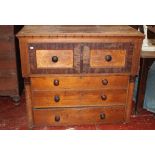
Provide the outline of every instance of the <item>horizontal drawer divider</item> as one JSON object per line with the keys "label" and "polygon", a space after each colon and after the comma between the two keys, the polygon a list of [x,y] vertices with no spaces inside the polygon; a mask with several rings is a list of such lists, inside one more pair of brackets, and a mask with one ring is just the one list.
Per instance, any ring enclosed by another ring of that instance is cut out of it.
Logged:
{"label": "horizontal drawer divider", "polygon": [[90,106],[74,106],[76,107],[72,106],[66,107],[67,106],[63,107],[44,107],[38,108],[34,107],[31,109],[36,110],[45,110],[58,109],[69,109],[70,107],[70,109],[74,108],[72,109],[77,108],[82,108],[80,109],[89,108],[96,108],[94,107],[99,108],[109,108],[107,107],[111,108],[120,107],[125,107],[125,105],[121,104],[123,105],[119,105],[107,106],[98,106],[96,105],[92,106],[94,105]]}
{"label": "horizontal drawer divider", "polygon": [[33,94],[33,92],[48,92],[50,93],[51,92],[56,92],[56,91],[60,92],[71,91],[75,91],[73,92],[78,91],[82,92],[85,91],[83,92],[92,91],[97,91],[112,90],[126,90],[129,88],[127,87],[121,87],[123,88],[119,87],[121,88],[105,88],[99,89],[101,88],[97,89],[83,89],[85,88],[79,89],[69,89],[63,88],[57,89],[59,88],[52,90],[47,90],[49,89],[41,90],[31,89]]}

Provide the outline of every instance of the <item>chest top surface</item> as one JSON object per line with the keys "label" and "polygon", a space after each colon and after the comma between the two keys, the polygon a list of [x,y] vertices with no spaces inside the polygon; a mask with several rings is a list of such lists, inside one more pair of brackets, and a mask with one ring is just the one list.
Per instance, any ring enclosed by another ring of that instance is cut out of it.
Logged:
{"label": "chest top surface", "polygon": [[19,37],[53,37],[57,36],[58,38],[60,36],[65,37],[63,36],[68,37],[78,36],[80,37],[85,36],[89,37],[94,36],[101,36],[105,37],[115,36],[124,36],[139,37],[143,37],[143,34],[129,26],[118,26],[120,25],[115,26],[109,25],[111,26],[105,25],[107,26],[99,25],[77,25],[55,26],[38,26],[32,25],[34,26],[24,26],[24,28],[16,35]]}

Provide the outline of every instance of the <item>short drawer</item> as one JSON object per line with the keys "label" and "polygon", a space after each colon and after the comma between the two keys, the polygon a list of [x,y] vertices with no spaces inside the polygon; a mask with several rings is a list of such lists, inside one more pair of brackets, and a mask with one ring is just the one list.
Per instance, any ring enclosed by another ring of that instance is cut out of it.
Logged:
{"label": "short drawer", "polygon": [[104,89],[126,89],[128,85],[128,76],[104,76],[86,77],[59,77],[55,76],[57,77],[49,77],[31,78],[32,90],[50,90],[67,89]]}
{"label": "short drawer", "polygon": [[37,68],[43,69],[48,68],[73,68],[73,50],[36,50],[36,58]]}
{"label": "short drawer", "polygon": [[40,91],[33,91],[32,94],[32,101],[33,107],[39,108],[54,107],[64,107],[83,106],[102,106],[121,105],[125,105],[126,101],[127,90],[124,89],[120,90],[110,90],[107,89],[103,90],[99,90],[81,91],[54,91],[50,92]]}
{"label": "short drawer", "polygon": [[80,50],[79,46],[75,45],[71,43],[46,43],[41,40],[40,43],[29,43],[27,46],[28,50],[29,60],[30,73],[33,74],[71,74],[80,73]]}
{"label": "short drawer", "polygon": [[126,50],[101,50],[97,49],[95,50],[91,50],[90,53],[90,67],[95,68],[93,67],[98,68],[121,68],[125,67],[126,61]]}
{"label": "short drawer", "polygon": [[83,72],[86,73],[130,73],[132,68],[132,63],[134,47],[134,44],[130,42],[110,42],[108,43],[100,43],[88,44],[84,46],[83,50]]}
{"label": "short drawer", "polygon": [[34,125],[37,126],[52,126],[71,125],[76,125],[93,124],[112,123],[121,123],[125,121],[125,110],[124,106],[119,106],[117,107],[101,107],[77,108],[63,108],[45,109],[37,109],[33,110],[34,121]]}

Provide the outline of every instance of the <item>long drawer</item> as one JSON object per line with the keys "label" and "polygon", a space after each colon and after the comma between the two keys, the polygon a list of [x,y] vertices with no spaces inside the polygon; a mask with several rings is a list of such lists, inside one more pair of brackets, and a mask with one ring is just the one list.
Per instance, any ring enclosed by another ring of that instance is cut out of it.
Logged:
{"label": "long drawer", "polygon": [[105,76],[99,76],[79,77],[61,77],[55,76],[57,77],[37,77],[31,78],[31,86],[32,90],[48,90],[67,89],[104,89],[112,89],[110,88],[117,89],[126,89],[128,85],[128,76],[109,76],[103,75]]}
{"label": "long drawer", "polygon": [[81,106],[103,106],[120,105],[124,105],[126,102],[126,96],[127,90],[125,89],[116,90],[114,89],[111,90],[107,89],[103,89],[105,90],[100,90],[74,91],[33,91],[32,94],[32,101],[33,107],[62,107]]}
{"label": "long drawer", "polygon": [[114,122],[117,123],[121,122],[120,123],[125,121],[125,110],[124,106],[120,106],[116,107],[107,107],[81,108],[62,108],[44,109],[37,109],[33,110],[34,124],[36,126],[48,126],[52,125],[53,126],[72,125],[77,125],[83,124],[81,125],[88,124],[93,124],[112,123]]}

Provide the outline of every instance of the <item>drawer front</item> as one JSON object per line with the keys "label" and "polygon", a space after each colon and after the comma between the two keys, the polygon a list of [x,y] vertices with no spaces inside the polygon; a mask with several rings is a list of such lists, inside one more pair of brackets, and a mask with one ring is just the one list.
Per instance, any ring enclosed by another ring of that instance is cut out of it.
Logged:
{"label": "drawer front", "polygon": [[36,50],[36,54],[37,68],[73,68],[73,50]]}
{"label": "drawer front", "polygon": [[32,92],[32,99],[33,107],[39,108],[42,107],[62,107],[82,106],[103,106],[120,105],[124,105],[126,102],[126,90],[93,90],[95,91],[89,90],[91,91],[52,91],[54,92],[36,91]]}
{"label": "drawer front", "polygon": [[31,74],[69,74],[80,73],[80,48],[77,44],[65,43],[29,43],[28,46],[29,61],[30,65],[30,70]]}
{"label": "drawer front", "polygon": [[30,68],[30,73],[33,74],[66,74],[89,73],[130,73],[131,71],[132,63],[132,59],[134,47],[134,44],[130,42],[125,42],[123,43],[119,42],[116,42],[112,43],[28,43],[28,49]]}
{"label": "drawer front", "polygon": [[90,53],[90,67],[95,68],[93,67],[98,68],[118,68],[122,67],[121,68],[125,67],[126,61],[126,50],[91,50]]}
{"label": "drawer front", "polygon": [[127,76],[106,76],[88,77],[59,77],[56,76],[56,77],[47,78],[49,77],[34,78],[31,78],[31,84],[32,90],[52,90],[69,89],[104,89],[126,89],[128,85],[129,77]]}
{"label": "drawer front", "polygon": [[115,42],[113,43],[99,43],[85,44],[83,47],[83,68],[82,72],[85,73],[130,73],[131,71],[132,65],[132,61],[134,46],[134,44],[129,42],[125,42],[123,43],[119,42]]}
{"label": "drawer front", "polygon": [[69,125],[78,125],[83,124],[81,125],[88,124],[93,124],[112,123],[120,123],[125,121],[125,110],[124,106],[119,106],[117,107],[107,107],[81,108],[64,108],[46,109],[39,109],[33,110],[34,121],[34,125],[39,126],[50,125],[54,126]]}

